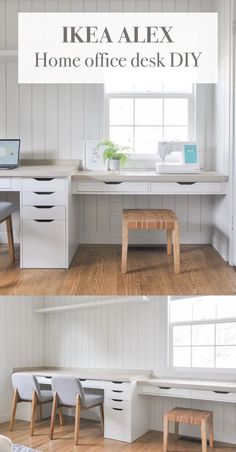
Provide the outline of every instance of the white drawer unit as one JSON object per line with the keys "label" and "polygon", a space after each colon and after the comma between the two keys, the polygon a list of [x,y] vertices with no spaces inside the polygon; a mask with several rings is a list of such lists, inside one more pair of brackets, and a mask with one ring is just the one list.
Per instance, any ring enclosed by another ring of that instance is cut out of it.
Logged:
{"label": "white drawer unit", "polygon": [[26,220],[32,219],[34,220],[41,219],[46,220],[50,219],[57,220],[65,220],[65,206],[49,206],[45,205],[43,206],[39,206],[35,205],[37,206],[23,206],[23,218]]}
{"label": "white drawer unit", "polygon": [[86,388],[100,388],[101,386],[101,381],[99,380],[82,379],[81,379],[80,380],[80,381],[83,387]]}
{"label": "white drawer unit", "polygon": [[104,420],[105,418],[104,427],[104,437],[112,439],[127,442],[132,442],[131,435],[131,411],[126,409],[114,406],[107,406],[105,403],[104,408]]}
{"label": "white drawer unit", "polygon": [[227,194],[227,185],[222,182],[170,182],[166,183],[160,182],[154,182],[150,184],[150,194],[171,194],[175,195],[180,194],[222,194]]}
{"label": "white drawer unit", "polygon": [[13,188],[12,187],[12,179],[10,178],[1,178],[0,181],[0,190],[7,189]]}
{"label": "white drawer unit", "polygon": [[124,400],[130,400],[130,389],[121,389],[118,388],[114,389],[106,389],[106,391],[105,393],[107,398],[113,399],[114,398],[121,398]]}
{"label": "white drawer unit", "polygon": [[149,184],[145,182],[114,182],[92,181],[81,181],[77,183],[77,187],[76,189],[78,193],[113,193],[111,194],[120,193],[135,193],[137,194],[142,193],[148,193],[149,189]]}
{"label": "white drawer unit", "polygon": [[236,403],[236,394],[235,392],[231,392],[215,390],[208,391],[204,390],[197,390],[193,389],[191,392],[191,397],[194,399],[207,400],[212,401],[223,402]]}
{"label": "white drawer unit", "polygon": [[55,178],[24,178],[22,187],[23,191],[29,191],[40,192],[51,191],[64,192],[66,187],[66,184],[65,179]]}
{"label": "white drawer unit", "polygon": [[65,192],[51,192],[47,191],[45,192],[23,192],[22,197],[22,201],[24,206],[28,205],[31,206],[40,205],[38,206],[45,205],[55,206],[58,205],[65,205],[66,203],[66,196]]}
{"label": "white drawer unit", "polygon": [[130,400],[121,400],[123,399],[116,397],[118,398],[109,399],[105,398],[105,400],[104,404],[108,407],[118,408],[121,409],[121,408],[126,410],[130,410],[131,406]]}
{"label": "white drawer unit", "polygon": [[142,394],[147,394],[159,396],[182,398],[186,398],[191,397],[191,389],[177,388],[173,387],[163,386],[148,385],[143,384],[142,387]]}
{"label": "white drawer unit", "polygon": [[32,219],[31,220],[23,219],[22,224],[22,260],[23,268],[64,268],[66,259],[66,242],[65,240],[66,234],[65,220],[48,220],[42,219],[38,220]]}
{"label": "white drawer unit", "polygon": [[108,381],[106,386],[107,390],[116,390],[130,392],[130,384],[129,382],[115,381]]}

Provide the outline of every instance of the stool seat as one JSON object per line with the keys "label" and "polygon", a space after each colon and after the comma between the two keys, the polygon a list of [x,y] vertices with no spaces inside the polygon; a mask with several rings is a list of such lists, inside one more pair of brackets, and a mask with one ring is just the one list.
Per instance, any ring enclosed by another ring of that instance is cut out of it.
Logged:
{"label": "stool seat", "polygon": [[168,452],[168,440],[169,422],[174,422],[175,426],[175,435],[178,440],[179,424],[201,425],[202,447],[202,452],[207,452],[207,427],[209,428],[210,436],[210,447],[214,447],[213,424],[213,415],[212,411],[200,410],[177,407],[164,414],[164,433],[163,448],[163,452]]}
{"label": "stool seat", "polygon": [[174,272],[179,274],[180,268],[179,245],[179,225],[178,220],[174,212],[169,209],[125,209],[123,212],[122,235],[122,273],[126,273],[127,269],[128,234],[129,230],[139,230],[137,229],[146,230],[166,230],[167,234],[167,254],[172,255],[172,240],[173,238],[174,258]]}
{"label": "stool seat", "polygon": [[0,202],[0,223],[6,220],[6,218],[10,216],[16,209],[14,204],[10,202]]}

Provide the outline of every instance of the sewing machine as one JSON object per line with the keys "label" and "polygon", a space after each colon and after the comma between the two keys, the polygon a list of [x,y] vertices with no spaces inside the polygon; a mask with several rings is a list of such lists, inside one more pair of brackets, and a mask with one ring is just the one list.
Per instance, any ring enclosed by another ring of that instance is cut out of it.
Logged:
{"label": "sewing machine", "polygon": [[166,142],[168,141],[158,142],[158,153],[162,161],[156,163],[156,168],[157,172],[162,173],[198,173],[200,169],[198,150],[196,142],[188,142],[174,141]]}

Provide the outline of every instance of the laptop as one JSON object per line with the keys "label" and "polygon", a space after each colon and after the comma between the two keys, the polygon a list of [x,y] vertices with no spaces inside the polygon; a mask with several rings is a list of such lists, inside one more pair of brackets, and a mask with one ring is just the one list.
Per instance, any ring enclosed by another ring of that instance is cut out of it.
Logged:
{"label": "laptop", "polygon": [[19,166],[20,146],[20,139],[0,139],[0,169],[13,169],[18,167]]}

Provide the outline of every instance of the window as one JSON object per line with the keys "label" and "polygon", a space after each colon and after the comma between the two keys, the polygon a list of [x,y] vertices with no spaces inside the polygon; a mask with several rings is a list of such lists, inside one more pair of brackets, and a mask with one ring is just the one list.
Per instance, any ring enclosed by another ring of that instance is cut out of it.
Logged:
{"label": "window", "polygon": [[118,86],[106,85],[106,118],[107,135],[113,141],[119,144],[130,147],[135,155],[153,155],[157,154],[158,142],[164,140],[168,141],[175,140],[185,141],[194,140],[194,88],[192,85],[183,87],[166,85],[162,83],[160,86],[150,87],[148,91],[144,86],[138,85],[134,86],[132,85]]}
{"label": "window", "polygon": [[169,326],[169,367],[176,370],[181,369],[208,369],[217,371],[236,370],[236,303],[234,297],[201,297],[193,299],[186,299],[169,300],[168,324]]}

